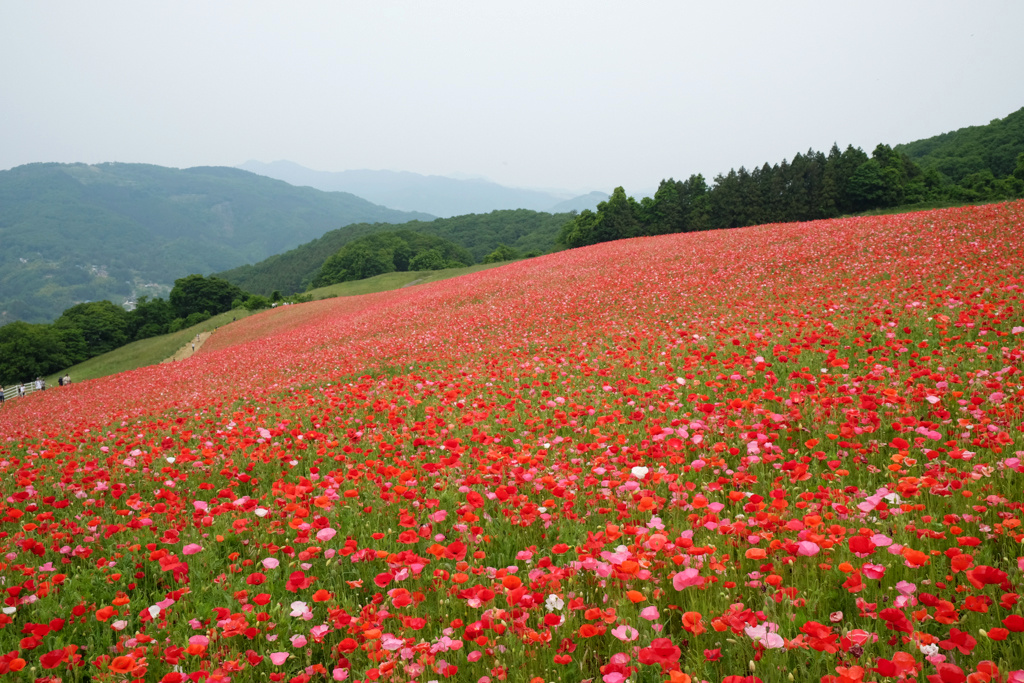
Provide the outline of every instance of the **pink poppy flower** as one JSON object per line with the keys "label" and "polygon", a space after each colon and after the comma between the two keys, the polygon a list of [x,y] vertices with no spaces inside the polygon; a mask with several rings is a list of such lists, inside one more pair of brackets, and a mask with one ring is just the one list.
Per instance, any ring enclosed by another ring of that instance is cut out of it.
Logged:
{"label": "pink poppy flower", "polygon": [[766,622],[762,624],[754,627],[747,626],[744,630],[747,636],[763,645],[768,649],[776,649],[784,647],[785,641],[782,636],[779,636],[776,632],[778,628],[777,624]]}
{"label": "pink poppy flower", "polygon": [[883,578],[886,570],[885,566],[866,562],[862,569],[863,573],[867,578],[877,580]]}
{"label": "pink poppy flower", "polygon": [[628,642],[635,641],[639,636],[639,632],[634,628],[626,624],[621,624],[611,631],[612,635],[621,641]]}
{"label": "pink poppy flower", "polygon": [[673,578],[673,586],[678,592],[687,587],[694,586],[702,586],[704,582],[704,578],[700,576],[698,568],[689,568],[675,574]]}
{"label": "pink poppy flower", "polygon": [[402,647],[404,643],[404,640],[386,632],[381,639],[381,644],[384,649],[391,651],[396,651]]}
{"label": "pink poppy flower", "polygon": [[818,544],[808,541],[802,541],[798,543],[798,554],[802,556],[814,556],[820,552],[820,547]]}
{"label": "pink poppy flower", "polygon": [[646,620],[651,621],[657,620],[660,616],[657,606],[649,606],[640,611],[640,617]]}

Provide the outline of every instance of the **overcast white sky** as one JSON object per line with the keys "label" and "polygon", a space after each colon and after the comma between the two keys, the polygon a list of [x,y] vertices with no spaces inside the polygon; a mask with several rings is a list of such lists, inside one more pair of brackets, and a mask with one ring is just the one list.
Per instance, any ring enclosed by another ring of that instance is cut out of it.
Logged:
{"label": "overcast white sky", "polygon": [[386,169],[445,175],[481,175],[506,185],[607,191],[620,184],[633,194],[655,186],[663,177],[713,176],[730,168],[778,161],[810,147],[827,151],[833,141],[872,149],[877,142],[900,143],[1000,118],[1024,106],[1023,1],[976,1],[738,2],[571,2],[520,0],[501,2],[252,2],[0,1],[0,170],[36,161],[141,162],[180,167],[287,159],[317,170]]}

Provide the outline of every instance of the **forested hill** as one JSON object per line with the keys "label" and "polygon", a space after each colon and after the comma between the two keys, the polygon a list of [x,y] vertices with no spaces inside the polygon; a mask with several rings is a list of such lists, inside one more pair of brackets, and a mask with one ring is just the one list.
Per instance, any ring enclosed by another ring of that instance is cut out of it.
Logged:
{"label": "forested hill", "polygon": [[716,176],[710,186],[700,174],[691,175],[686,181],[663,180],[654,196],[636,200],[619,187],[606,202],[599,203],[597,211],[584,210],[564,227],[557,240],[564,246],[575,247],[632,237],[822,219],[851,213],[919,209],[931,206],[1006,200],[1024,197],[1024,108],[1003,119],[996,119],[986,126],[966,128],[894,148],[880,142],[869,155],[864,150],[850,146],[843,150],[834,144],[828,154],[811,149],[780,162],[747,169],[743,167]]}
{"label": "forested hill", "polygon": [[[495,211],[485,214],[475,214],[425,221],[418,220],[403,224],[403,229],[443,238],[464,247],[476,261],[480,261],[503,243],[523,255],[530,253],[546,253],[556,248],[555,241],[560,229],[573,216],[568,213],[552,214],[520,209]],[[328,232],[321,237],[282,254],[276,255],[256,264],[243,266],[216,274],[247,291],[266,296],[277,290],[286,295],[304,290],[317,274],[324,261],[350,242],[370,234],[395,229],[390,225],[377,223],[352,225]]]}
{"label": "forested hill", "polygon": [[259,260],[291,248],[341,226],[359,222],[401,223],[432,216],[386,209],[350,194],[303,188],[241,170],[225,167],[169,168],[152,165],[111,163],[97,165],[48,163],[27,165],[0,172],[0,324],[16,320],[35,322],[50,321],[77,302],[106,299],[119,303],[133,296],[166,294],[175,279],[191,273],[208,273]]}
{"label": "forested hill", "polygon": [[989,172],[997,179],[1013,174],[1017,166],[1019,154],[1024,153],[1024,107],[1002,119],[995,119],[986,125],[967,127],[918,141],[895,146],[893,150],[905,154],[924,170],[934,169],[953,181],[958,183],[971,174]]}

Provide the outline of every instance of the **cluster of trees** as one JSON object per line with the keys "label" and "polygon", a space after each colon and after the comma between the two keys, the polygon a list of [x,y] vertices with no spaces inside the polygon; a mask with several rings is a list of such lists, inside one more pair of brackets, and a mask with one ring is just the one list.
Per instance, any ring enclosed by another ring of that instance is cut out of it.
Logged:
{"label": "cluster of trees", "polygon": [[473,262],[473,258],[466,249],[448,240],[433,236],[406,230],[399,230],[371,234],[349,243],[325,260],[312,283],[312,287],[320,287],[341,282],[363,279],[390,272],[437,270],[466,266]]}
{"label": "cluster of trees", "polygon": [[414,221],[404,224],[402,228],[436,236],[456,243],[464,247],[472,256],[470,263],[481,262],[502,244],[522,254],[535,254],[548,253],[556,248],[556,238],[561,227],[572,214],[568,213],[553,214],[523,209],[511,210],[500,210],[485,214],[473,214],[429,221]]}
{"label": "cluster of trees", "polygon": [[483,257],[481,263],[487,264],[535,257],[541,254],[536,251],[531,251],[522,253],[515,249],[502,243],[500,243],[491,253]]}
{"label": "cluster of trees", "polygon": [[[562,225],[573,216],[569,213],[551,214],[524,209],[514,210],[499,210],[486,214],[472,214],[428,221],[413,221],[402,225],[400,229],[441,238],[460,245],[470,253],[468,264],[482,262],[503,245],[524,257],[552,251],[556,248],[556,238]],[[395,230],[397,226],[378,223],[351,225],[327,232],[323,236],[284,253],[273,256],[261,262],[218,273],[222,277],[251,292],[267,295],[276,289],[288,294],[304,291],[312,287],[324,261],[350,243],[371,234]]]}
{"label": "cluster of trees", "polygon": [[217,314],[242,306],[251,309],[267,307],[272,302],[265,297],[250,295],[224,279],[191,275],[177,280],[167,299],[142,297],[131,312],[107,300],[77,304],[67,309],[51,324],[34,324],[18,321],[0,327],[0,384],[20,382],[55,373],[80,362],[108,352],[132,342],[187,328],[204,321]]}
{"label": "cluster of trees", "polygon": [[990,170],[969,174],[956,183],[933,167],[923,169],[906,154],[880,143],[870,157],[860,149],[849,146],[842,153],[835,144],[828,155],[810,150],[773,166],[766,164],[751,171],[741,168],[716,177],[710,188],[701,175],[693,175],[685,181],[663,180],[654,196],[637,201],[620,187],[594,211],[585,210],[563,226],[557,241],[564,246],[575,247],[630,237],[737,227],[780,222],[803,221],[925,202],[961,202],[1007,199],[1024,196],[1024,154],[1020,155],[1013,174],[997,179]]}
{"label": "cluster of trees", "polygon": [[[308,288],[322,287],[341,282],[365,279],[390,272],[429,271],[468,266],[475,261],[469,251],[453,242],[435,236],[403,230],[372,234],[349,243],[334,254],[327,258]],[[540,255],[537,251],[523,253],[500,242],[494,250],[483,257],[481,263],[494,263],[532,257]]]}

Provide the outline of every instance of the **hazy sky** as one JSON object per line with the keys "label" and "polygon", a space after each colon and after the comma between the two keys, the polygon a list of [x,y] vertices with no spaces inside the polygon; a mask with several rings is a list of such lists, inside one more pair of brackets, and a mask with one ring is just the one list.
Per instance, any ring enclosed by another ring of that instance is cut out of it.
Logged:
{"label": "hazy sky", "polygon": [[833,142],[871,149],[879,142],[905,142],[1002,117],[1024,106],[1024,55],[1021,51],[1024,1],[810,2],[574,2],[542,1],[386,2],[143,2],[0,0],[0,169],[36,161],[142,162],[181,167],[287,159],[318,170],[387,169],[422,173],[481,175],[506,185],[606,191],[619,184],[633,194],[658,185],[658,180],[780,161],[810,147],[827,151]]}

